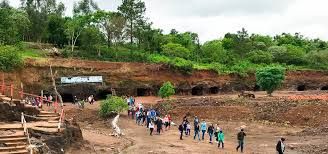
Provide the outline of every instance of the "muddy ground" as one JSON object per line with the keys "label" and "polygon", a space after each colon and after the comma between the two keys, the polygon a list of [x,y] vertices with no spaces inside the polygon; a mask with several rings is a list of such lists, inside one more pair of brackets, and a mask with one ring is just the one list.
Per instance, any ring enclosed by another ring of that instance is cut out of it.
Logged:
{"label": "muddy ground", "polygon": [[210,123],[219,124],[223,129],[226,135],[225,150],[218,149],[217,145],[208,143],[209,136],[205,135],[205,141],[195,141],[192,136],[187,136],[180,142],[176,125],[160,135],[149,136],[148,131],[144,126],[137,126],[134,120],[127,117],[126,112],[121,116],[119,124],[125,134],[123,137],[119,138],[111,136],[110,120],[104,120],[98,117],[98,111],[99,103],[92,105],[86,105],[85,110],[79,110],[76,106],[68,105],[66,107],[67,118],[75,118],[81,126],[84,139],[83,144],[78,147],[73,147],[65,153],[229,153],[235,153],[236,139],[236,134],[241,126],[245,126],[246,134],[247,132],[245,153],[250,153],[267,154],[275,153],[275,145],[280,137],[285,137],[287,146],[286,151],[291,154],[306,153],[328,153],[328,121],[328,111],[327,102],[316,100],[293,100],[287,99],[299,95],[313,95],[312,92],[294,93],[296,92],[279,92],[272,98],[266,97],[264,93],[256,93],[257,99],[241,99],[234,95],[191,97],[193,98],[175,97],[171,99],[169,105],[164,105],[167,111],[163,110],[163,105],[158,105],[155,101],[162,101],[158,98],[154,97],[147,97],[137,98],[137,102],[142,102],[150,106],[161,108],[162,114],[168,113],[172,115],[174,122],[179,123],[184,115],[188,115],[189,120],[192,121],[192,117],[196,115]]}

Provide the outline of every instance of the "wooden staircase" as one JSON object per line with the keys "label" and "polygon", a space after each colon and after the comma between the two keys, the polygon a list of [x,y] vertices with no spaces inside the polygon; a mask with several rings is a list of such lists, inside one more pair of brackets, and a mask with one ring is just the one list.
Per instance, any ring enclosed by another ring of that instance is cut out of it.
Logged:
{"label": "wooden staircase", "polygon": [[[29,144],[29,139],[28,135],[24,131],[24,127],[21,122],[11,123],[0,123],[0,154],[28,154],[29,152],[28,148]],[[35,116],[37,117],[32,116],[36,121],[26,122],[26,128],[31,129],[35,131],[42,132],[46,134],[53,134],[61,132],[64,129],[58,126],[61,125],[60,121],[62,120],[59,113],[49,112],[41,110],[39,114]],[[25,108],[33,107],[30,105],[21,103],[21,100],[14,100],[4,95],[0,95],[0,103],[7,103],[12,106],[22,106]],[[32,108],[37,108],[36,106]],[[24,116],[29,116],[28,114]]]}
{"label": "wooden staircase", "polygon": [[13,128],[8,131],[8,129],[4,128],[6,127],[0,128],[0,131],[8,132],[10,133],[4,133],[7,135],[0,135],[0,154],[26,154],[28,153],[27,146],[27,137],[24,133],[23,129],[20,125],[20,127]]}

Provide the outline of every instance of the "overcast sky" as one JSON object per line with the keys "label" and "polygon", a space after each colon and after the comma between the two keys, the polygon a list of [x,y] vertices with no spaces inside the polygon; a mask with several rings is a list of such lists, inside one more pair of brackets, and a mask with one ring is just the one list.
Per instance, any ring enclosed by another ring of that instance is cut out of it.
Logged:
{"label": "overcast sky", "polygon": [[[287,32],[292,33],[299,32],[305,36],[312,38],[319,38],[328,40],[328,0],[144,0],[147,8],[146,15],[153,23],[153,27],[162,29],[167,32],[174,28],[181,32],[190,31],[198,33],[202,42],[209,40],[223,37],[226,32],[235,32],[239,30],[244,26],[249,33],[258,33],[272,35],[279,34],[283,32]],[[121,4],[121,0],[95,0],[101,9],[110,10],[116,10],[117,6]],[[71,15],[73,4],[75,0],[56,0],[64,2],[66,6],[66,15]],[[20,4],[19,0],[10,0],[11,5],[16,6]]]}

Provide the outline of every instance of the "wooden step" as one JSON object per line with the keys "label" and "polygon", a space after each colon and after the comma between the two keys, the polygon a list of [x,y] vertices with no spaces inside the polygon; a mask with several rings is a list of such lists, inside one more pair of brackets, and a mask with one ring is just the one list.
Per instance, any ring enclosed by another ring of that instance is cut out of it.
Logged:
{"label": "wooden step", "polygon": [[0,147],[0,152],[8,152],[20,150],[26,150],[26,146],[24,145],[20,145],[20,146],[6,147]]}
{"label": "wooden step", "polygon": [[28,139],[25,137],[16,137],[14,138],[2,138],[0,139],[0,143],[12,142],[19,141],[25,141]]}
{"label": "wooden step", "polygon": [[12,147],[21,146],[26,146],[27,144],[27,142],[5,142],[7,143],[3,143],[8,147]]}
{"label": "wooden step", "polygon": [[25,137],[24,133],[22,130],[21,132],[17,132],[9,135],[6,135],[0,136],[0,140],[2,138],[10,138],[21,137]]}
{"label": "wooden step", "polygon": [[58,114],[58,113],[46,111],[40,111],[40,114]]}
{"label": "wooden step", "polygon": [[59,115],[57,114],[40,114],[36,116],[40,117],[59,117]]}
{"label": "wooden step", "polygon": [[19,150],[8,152],[0,152],[0,154],[28,154],[28,150],[24,149],[25,150]]}
{"label": "wooden step", "polygon": [[[38,131],[40,131],[46,133],[52,133],[50,134],[54,133],[58,133],[58,128],[50,128],[38,127],[34,127],[33,130]],[[64,129],[62,128],[61,128],[60,132]]]}
{"label": "wooden step", "polygon": [[58,117],[38,117],[37,120],[46,121],[50,121],[51,120],[52,121],[61,119]]}
{"label": "wooden step", "polygon": [[46,122],[51,123],[57,123],[58,125],[59,121],[60,120],[50,120]]}

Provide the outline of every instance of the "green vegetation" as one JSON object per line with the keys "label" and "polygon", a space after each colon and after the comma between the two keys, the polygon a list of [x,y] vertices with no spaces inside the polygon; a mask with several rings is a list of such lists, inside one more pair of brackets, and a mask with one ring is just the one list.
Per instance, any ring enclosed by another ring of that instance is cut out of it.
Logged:
{"label": "green vegetation", "polygon": [[165,82],[160,89],[158,93],[158,95],[162,98],[168,98],[173,95],[175,94],[174,86],[169,82]]}
{"label": "green vegetation", "polygon": [[123,0],[122,6],[119,6],[116,12],[101,10],[93,0],[80,0],[75,3],[72,17],[64,16],[65,7],[63,3],[58,3],[54,0],[50,1],[46,0],[21,0],[22,6],[17,9],[10,6],[7,0],[4,0],[0,6],[0,29],[0,46],[10,45],[19,47],[19,53],[25,58],[37,58],[46,55],[34,49],[20,48],[18,44],[25,42],[50,43],[60,49],[63,57],[120,62],[141,62],[158,63],[167,65],[186,74],[190,74],[194,69],[199,70],[212,70],[220,74],[225,74],[234,73],[244,77],[249,73],[255,73],[256,69],[264,68],[268,66],[277,66],[284,67],[288,69],[304,69],[327,70],[328,66],[327,58],[328,56],[328,42],[318,39],[310,39],[303,36],[299,33],[292,34],[284,33],[275,36],[271,36],[256,34],[250,34],[247,30],[243,28],[235,33],[226,33],[223,38],[208,41],[201,44],[197,33],[189,32],[179,32],[173,28],[169,33],[163,33],[164,30],[153,28],[152,22],[145,17],[146,6],[142,0]]}
{"label": "green vegetation", "polygon": [[22,57],[18,52],[17,48],[16,48],[9,46],[0,46],[0,71],[11,71],[22,66],[23,66],[23,61]]}
{"label": "green vegetation", "polygon": [[116,96],[109,96],[111,95],[107,96],[106,100],[102,101],[100,105],[100,109],[99,111],[101,116],[103,117],[107,117],[113,114],[118,114],[128,109],[128,105],[124,100],[123,98]]}
{"label": "green vegetation", "polygon": [[257,85],[259,85],[262,89],[267,91],[267,92],[271,97],[272,92],[277,89],[281,85],[285,78],[285,69],[281,67],[267,67],[257,70],[256,75]]}

